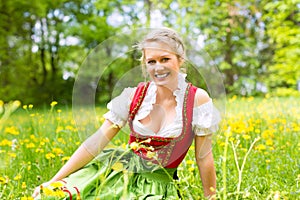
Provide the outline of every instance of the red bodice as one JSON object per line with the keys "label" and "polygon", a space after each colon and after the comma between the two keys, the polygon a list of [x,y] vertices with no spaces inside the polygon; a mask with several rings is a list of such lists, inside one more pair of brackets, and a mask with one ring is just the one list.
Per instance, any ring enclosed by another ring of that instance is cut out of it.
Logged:
{"label": "red bodice", "polygon": [[189,83],[186,89],[185,94],[183,106],[182,110],[183,126],[181,134],[177,137],[173,138],[169,138],[156,136],[144,136],[137,133],[133,130],[132,122],[146,94],[149,85],[149,81],[148,83],[140,83],[138,86],[130,106],[129,120],[129,124],[131,131],[129,142],[130,145],[135,154],[136,154],[142,158],[153,162],[167,168],[175,168],[181,163],[185,156],[189,148],[192,143],[194,136],[192,129],[192,120],[193,112],[194,98],[197,88]]}

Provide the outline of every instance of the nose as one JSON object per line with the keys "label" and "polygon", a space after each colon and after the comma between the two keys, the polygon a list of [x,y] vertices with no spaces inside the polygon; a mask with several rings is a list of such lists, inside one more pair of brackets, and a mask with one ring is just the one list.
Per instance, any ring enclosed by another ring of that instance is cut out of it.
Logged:
{"label": "nose", "polygon": [[154,67],[155,70],[158,71],[163,70],[166,68],[164,66],[159,63],[157,63]]}

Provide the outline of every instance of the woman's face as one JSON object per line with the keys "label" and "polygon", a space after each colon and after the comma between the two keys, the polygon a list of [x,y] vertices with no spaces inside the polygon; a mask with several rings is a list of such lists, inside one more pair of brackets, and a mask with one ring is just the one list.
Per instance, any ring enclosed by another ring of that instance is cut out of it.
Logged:
{"label": "woman's face", "polygon": [[173,89],[174,86],[178,87],[177,86],[178,73],[180,68],[181,62],[177,55],[171,52],[170,48],[166,45],[162,43],[154,42],[150,42],[144,50],[144,53],[146,69],[152,80],[158,85],[162,85],[170,87]]}

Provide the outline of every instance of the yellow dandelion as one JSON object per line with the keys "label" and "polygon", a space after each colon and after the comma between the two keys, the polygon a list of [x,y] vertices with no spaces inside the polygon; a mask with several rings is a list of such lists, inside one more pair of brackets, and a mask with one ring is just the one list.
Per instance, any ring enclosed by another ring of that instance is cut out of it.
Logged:
{"label": "yellow dandelion", "polygon": [[231,103],[234,102],[237,98],[237,96],[235,95],[233,96],[229,99],[230,104]]}
{"label": "yellow dandelion", "polygon": [[135,151],[136,150],[139,148],[139,144],[137,142],[133,142],[130,144],[130,148]]}
{"label": "yellow dandelion", "polygon": [[156,153],[151,151],[147,151],[146,157],[152,159],[150,158],[154,158],[156,155]]}
{"label": "yellow dandelion", "polygon": [[225,142],[220,142],[219,146],[221,147],[225,146]]}
{"label": "yellow dandelion", "polygon": [[48,143],[50,142],[49,138],[43,138],[43,142]]}
{"label": "yellow dandelion", "polygon": [[18,174],[12,179],[16,181],[17,181],[21,179],[23,177],[19,174]]}
{"label": "yellow dandelion", "polygon": [[192,172],[196,169],[194,167],[190,167],[189,166],[188,171]]}
{"label": "yellow dandelion", "polygon": [[266,146],[262,144],[258,144],[260,145],[256,146],[256,149],[260,151],[265,150],[266,150]]}
{"label": "yellow dandelion", "polygon": [[43,187],[42,190],[43,194],[45,194],[47,196],[54,196],[54,191],[46,187]]}
{"label": "yellow dandelion", "polygon": [[195,162],[192,160],[187,160],[186,163],[188,165],[193,165]]}
{"label": "yellow dandelion", "polygon": [[65,193],[61,190],[57,190],[53,192],[53,196],[58,197],[65,197]]}
{"label": "yellow dandelion", "polygon": [[9,152],[8,151],[8,156],[12,158],[16,158],[17,155],[15,154],[17,153]]}
{"label": "yellow dandelion", "polygon": [[248,140],[252,137],[250,135],[246,134],[242,136],[245,140]]}
{"label": "yellow dandelion", "polygon": [[54,148],[53,147],[52,152],[59,156],[60,155],[64,154],[63,150],[59,148]]}
{"label": "yellow dandelion", "polygon": [[115,141],[116,146],[117,145],[122,143],[123,142],[119,139]]}
{"label": "yellow dandelion", "polygon": [[7,146],[11,147],[12,145],[12,141],[5,139],[1,141],[0,142],[0,146]]}
{"label": "yellow dandelion", "polygon": [[261,132],[260,129],[256,129],[253,131],[257,134],[259,134]]}
{"label": "yellow dandelion", "polygon": [[50,184],[50,186],[54,188],[59,188],[64,186],[65,184],[64,183],[60,181],[57,181]]}
{"label": "yellow dandelion", "polygon": [[1,115],[4,111],[3,104],[1,106],[1,101],[2,103],[4,102],[0,100],[0,113]]}
{"label": "yellow dandelion", "polygon": [[30,149],[31,148],[35,148],[35,144],[31,142],[32,143],[26,144],[26,148]]}
{"label": "yellow dandelion", "polygon": [[38,148],[34,151],[37,153],[44,153],[44,149],[40,148]]}
{"label": "yellow dandelion", "polygon": [[32,197],[28,197],[24,196],[26,197],[21,197],[21,200],[34,200],[34,198]]}
{"label": "yellow dandelion", "polygon": [[123,170],[123,164],[121,162],[117,162],[113,164],[111,168],[115,171],[117,171],[118,172]]}
{"label": "yellow dandelion", "polygon": [[29,109],[32,109],[33,107],[32,103],[31,105],[30,103],[28,106]]}
{"label": "yellow dandelion", "polygon": [[46,159],[51,160],[49,159],[55,158],[55,155],[52,153],[48,153],[45,155]]}
{"label": "yellow dandelion", "polygon": [[26,189],[27,186],[25,182],[22,182],[22,186],[21,184],[22,189]]}
{"label": "yellow dandelion", "polygon": [[11,127],[6,127],[4,131],[6,133],[13,135],[19,135],[20,133],[18,129],[14,126],[9,126]]}
{"label": "yellow dandelion", "polygon": [[52,101],[50,104],[51,107],[53,107],[59,103],[56,101]]}
{"label": "yellow dandelion", "polygon": [[252,96],[248,97],[247,100],[248,102],[252,102],[254,99],[254,97]]}
{"label": "yellow dandelion", "polygon": [[125,143],[124,143],[120,146],[124,149],[128,148],[127,147],[127,144]]}
{"label": "yellow dandelion", "polygon": [[66,128],[66,130],[74,131],[76,129],[72,126],[68,125],[64,128]]}
{"label": "yellow dandelion", "polygon": [[270,150],[272,151],[276,149],[272,146],[270,146],[269,149]]}
{"label": "yellow dandelion", "polygon": [[272,139],[268,139],[266,142],[266,145],[271,146],[273,145],[273,140]]}
{"label": "yellow dandelion", "polygon": [[23,105],[23,109],[26,110],[27,110],[28,106],[27,105]]}
{"label": "yellow dandelion", "polygon": [[62,138],[58,138],[57,140],[59,143],[66,144],[65,140]]}
{"label": "yellow dandelion", "polygon": [[271,162],[271,161],[272,160],[268,159],[265,161],[267,164]]}
{"label": "yellow dandelion", "polygon": [[0,177],[0,184],[7,184],[8,182],[7,176],[6,178],[2,177]]}
{"label": "yellow dandelion", "polygon": [[70,156],[66,156],[61,159],[62,161],[66,161],[70,159]]}

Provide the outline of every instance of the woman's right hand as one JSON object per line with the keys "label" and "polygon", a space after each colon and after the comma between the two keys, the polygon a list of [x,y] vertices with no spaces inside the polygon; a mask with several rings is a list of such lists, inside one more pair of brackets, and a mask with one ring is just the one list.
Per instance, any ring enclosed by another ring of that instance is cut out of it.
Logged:
{"label": "woman's right hand", "polygon": [[35,198],[40,194],[40,189],[46,187],[48,187],[52,182],[53,181],[49,181],[44,183],[43,183],[35,188],[34,193],[33,191],[32,197]]}

